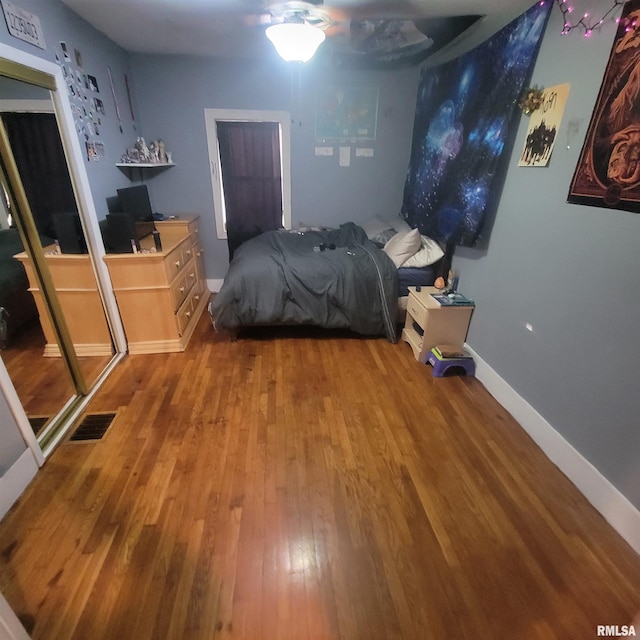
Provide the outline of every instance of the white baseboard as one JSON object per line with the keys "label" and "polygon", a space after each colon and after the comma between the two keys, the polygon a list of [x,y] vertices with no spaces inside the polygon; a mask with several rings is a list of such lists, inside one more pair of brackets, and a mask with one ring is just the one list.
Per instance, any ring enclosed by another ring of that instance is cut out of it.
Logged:
{"label": "white baseboard", "polygon": [[606,478],[564,438],[527,402],[472,349],[465,345],[476,361],[476,377],[496,399],[516,420],[550,459],[573,483],[589,501],[636,552],[640,554],[640,511]]}
{"label": "white baseboard", "polygon": [[218,293],[220,290],[222,286],[224,280],[222,279],[207,279],[207,286],[209,291],[213,293]]}
{"label": "white baseboard", "polygon": [[27,449],[0,479],[0,521],[4,516],[14,503],[20,496],[37,473],[38,469],[38,465],[31,450]]}

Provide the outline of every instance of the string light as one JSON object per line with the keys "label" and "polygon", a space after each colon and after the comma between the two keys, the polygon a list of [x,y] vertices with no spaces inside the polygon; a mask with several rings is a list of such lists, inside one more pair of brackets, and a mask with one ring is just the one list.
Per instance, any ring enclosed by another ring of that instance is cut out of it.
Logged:
{"label": "string light", "polygon": [[[594,18],[586,11],[581,18],[575,22],[571,22],[571,15],[574,11],[574,7],[566,0],[556,0],[556,4],[560,9],[563,15],[564,25],[561,34],[566,35],[575,29],[582,29],[584,37],[590,37],[593,31],[601,26],[617,8],[625,4],[626,0],[614,0],[613,4],[599,20]],[[620,22],[620,18],[616,18],[616,22]]]}

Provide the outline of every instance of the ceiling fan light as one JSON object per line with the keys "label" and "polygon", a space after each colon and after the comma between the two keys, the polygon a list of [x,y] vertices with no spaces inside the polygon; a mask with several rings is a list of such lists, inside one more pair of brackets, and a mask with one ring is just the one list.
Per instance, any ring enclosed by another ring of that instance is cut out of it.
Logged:
{"label": "ceiling fan light", "polygon": [[287,62],[291,61],[306,62],[312,58],[319,46],[325,39],[325,35],[323,31],[309,24],[303,23],[282,23],[268,27],[265,33],[274,46],[281,58]]}

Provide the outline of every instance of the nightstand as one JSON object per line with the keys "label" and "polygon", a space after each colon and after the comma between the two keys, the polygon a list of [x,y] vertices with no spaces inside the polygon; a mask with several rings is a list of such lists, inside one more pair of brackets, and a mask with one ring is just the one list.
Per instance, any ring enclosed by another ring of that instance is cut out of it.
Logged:
{"label": "nightstand", "polygon": [[402,337],[411,347],[415,358],[420,362],[425,363],[432,348],[437,344],[454,344],[462,346],[466,338],[470,321],[474,308],[473,306],[442,306],[429,294],[441,292],[434,287],[427,287],[423,286],[419,292],[413,287],[409,287],[409,295],[407,305],[407,312]]}

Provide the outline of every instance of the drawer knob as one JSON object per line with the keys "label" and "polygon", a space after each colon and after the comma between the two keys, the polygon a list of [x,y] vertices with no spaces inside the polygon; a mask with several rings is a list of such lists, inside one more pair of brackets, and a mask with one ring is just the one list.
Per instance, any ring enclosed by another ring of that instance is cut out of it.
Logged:
{"label": "drawer knob", "polygon": [[175,263],[176,268],[180,268],[180,260],[176,260]]}
{"label": "drawer knob", "polygon": [[193,273],[191,273],[189,274],[190,278],[194,279],[195,278],[195,274]]}
{"label": "drawer knob", "polygon": [[187,311],[185,315],[186,315],[187,318],[190,318],[191,316],[191,312],[189,311]]}
{"label": "drawer knob", "polygon": [[190,249],[186,251],[187,255],[191,256],[192,254],[192,250]]}
{"label": "drawer knob", "polygon": [[199,301],[200,299],[200,295],[198,294],[197,293],[194,297],[196,301]]}
{"label": "drawer knob", "polygon": [[184,285],[183,287],[182,285],[179,289],[180,292],[183,293],[184,293],[185,289]]}

